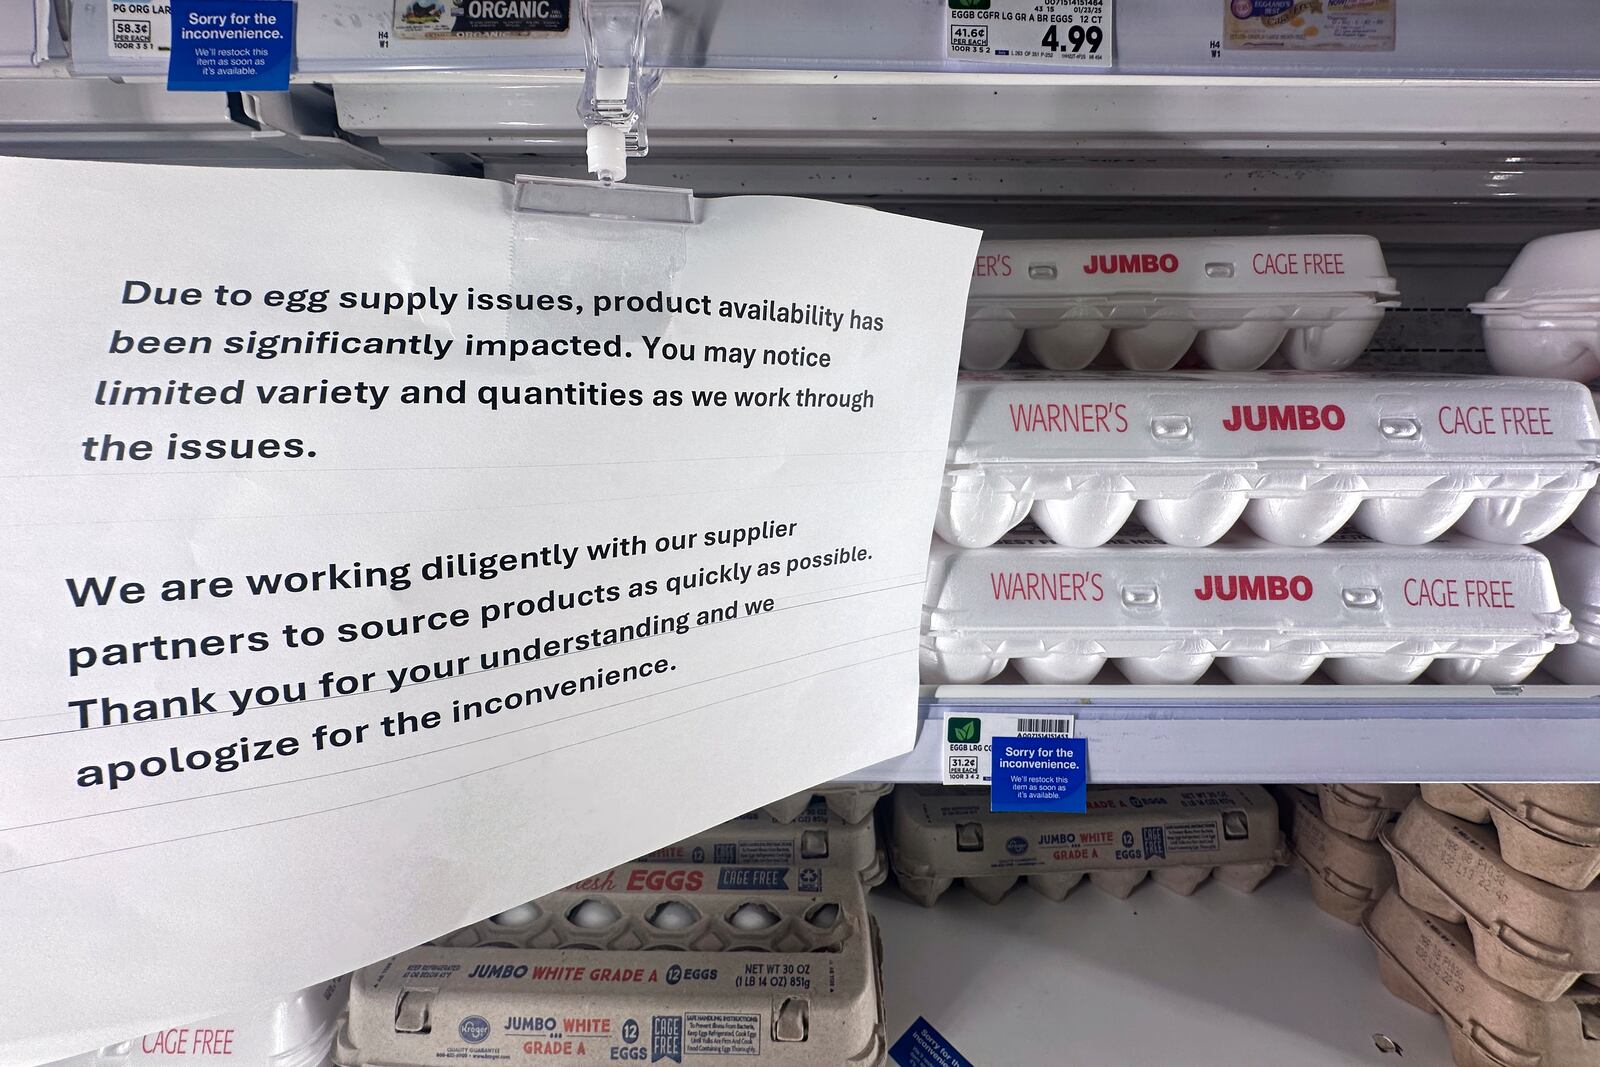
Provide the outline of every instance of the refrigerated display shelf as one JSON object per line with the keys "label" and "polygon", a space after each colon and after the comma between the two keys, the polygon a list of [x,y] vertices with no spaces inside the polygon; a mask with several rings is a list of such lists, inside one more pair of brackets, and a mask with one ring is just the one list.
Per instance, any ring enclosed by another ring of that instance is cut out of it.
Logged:
{"label": "refrigerated display shelf", "polygon": [[1494,688],[1483,686],[1340,686],[1311,683],[1298,686],[991,685],[924,688],[917,742],[913,751],[847,776],[851,781],[932,782],[940,781],[940,720],[947,713],[1016,712],[1076,716],[1076,735],[1089,739],[1089,780],[1102,783],[1454,781],[1572,781],[1594,777],[1593,753],[1600,750],[1600,688],[1538,684]]}
{"label": "refrigerated display shelf", "polygon": [[[1452,0],[1406,0],[1392,51],[1353,51],[1337,49],[1235,50],[1224,41],[1224,6],[1211,0],[1186,0],[1182,3],[1117,5],[1113,25],[1115,72],[1126,74],[1174,73],[1219,76],[1271,74],[1406,77],[1588,77],[1600,73],[1600,29],[1588,0],[1554,0],[1510,9],[1501,4]],[[945,0],[883,0],[868,6],[849,0],[819,0],[801,5],[778,0],[678,0],[649,38],[646,62],[668,68],[758,68],[931,71],[1015,69],[1057,71],[1054,63],[975,63],[949,59]],[[305,75],[352,71],[405,71],[451,69],[531,69],[581,66],[583,53],[575,16],[568,30],[534,37],[493,40],[421,40],[404,38],[395,28],[396,0],[328,0],[301,6],[297,36],[298,69]],[[108,45],[109,0],[76,0],[72,7],[74,65],[81,74],[143,74],[163,65],[160,55],[113,54]],[[1068,69],[1057,76],[1096,77]]]}
{"label": "refrigerated display shelf", "polygon": [[[1319,912],[1311,901],[1307,877],[1299,871],[1278,871],[1251,895],[1206,883],[1188,898],[1147,883],[1123,901],[1084,885],[1058,903],[1020,887],[994,906],[958,889],[925,910],[889,887],[870,897],[884,941],[884,986],[891,1041],[922,1015],[970,1061],[980,1065],[1183,1064],[1195,1067],[1235,1067],[1240,1064],[1314,1064],[1318,1067],[1368,1067],[1388,1063],[1418,1067],[1450,1067],[1452,1062],[1442,1022],[1392,997],[1379,983],[1373,946],[1360,930]],[[1379,1051],[1380,1037],[1398,1047],[1400,1055]]]}

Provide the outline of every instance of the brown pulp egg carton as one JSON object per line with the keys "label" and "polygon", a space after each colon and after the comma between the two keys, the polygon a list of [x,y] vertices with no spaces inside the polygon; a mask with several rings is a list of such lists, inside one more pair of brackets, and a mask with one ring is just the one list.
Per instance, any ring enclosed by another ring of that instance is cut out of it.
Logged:
{"label": "brown pulp egg carton", "polygon": [[700,1067],[736,1062],[754,1067],[812,1067],[817,1064],[880,1067],[886,1056],[879,941],[857,872],[837,867],[702,866],[635,863],[616,868],[362,969],[352,979],[350,1001],[333,1048],[338,1067],[434,1067],[441,1062],[504,1060],[555,1067],[661,1061]]}
{"label": "brown pulp egg carton", "polygon": [[1600,993],[1567,994],[1554,1001],[1538,1001],[1490,978],[1475,964],[1469,931],[1413,908],[1391,889],[1366,916],[1362,925],[1377,948],[1379,977],[1390,992],[1418,1008],[1440,1015],[1446,1026],[1454,1060],[1458,1067],[1593,1067],[1600,1064]]}
{"label": "brown pulp egg carton", "polygon": [[1280,790],[1290,844],[1298,865],[1310,875],[1312,899],[1321,910],[1347,923],[1356,924],[1387,888],[1394,884],[1394,867],[1383,847],[1376,842],[1361,839],[1330,827],[1315,799],[1298,790]]}
{"label": "brown pulp egg carton", "polygon": [[1509,867],[1569,890],[1587,889],[1600,874],[1600,784],[1484,783],[1480,784],[1423,784],[1422,798],[1434,807],[1473,823],[1494,823],[1502,856]]}
{"label": "brown pulp egg carton", "polygon": [[887,877],[887,863],[873,819],[849,822],[828,807],[824,798],[818,795],[793,821],[780,821],[764,811],[751,812],[640,857],[641,862],[783,866],[788,867],[825,863],[857,871],[867,889],[881,884]]}
{"label": "brown pulp egg carton", "polygon": [[1152,787],[1088,786],[1087,813],[991,812],[988,788],[903,785],[895,789],[889,859],[902,891],[919,903],[930,907],[958,878],[985,902],[996,903],[1024,876],[1036,892],[1060,901],[1086,876],[1098,888],[1124,899],[1148,876],[1165,888],[1187,896],[1209,876],[1239,891],[1250,892],[1277,867],[1288,863],[1274,800],[1263,787],[1251,785]]}
{"label": "brown pulp egg carton", "polygon": [[788,796],[764,806],[760,810],[781,822],[793,822],[809,809],[817,798],[821,798],[828,810],[836,814],[847,823],[859,823],[872,815],[879,800],[892,790],[892,785],[875,783],[829,783]]}
{"label": "brown pulp egg carton", "polygon": [[1469,930],[1479,966],[1490,977],[1528,996],[1545,1001],[1556,1000],[1584,976],[1600,974],[1600,887],[1583,890],[1566,890],[1511,868],[1502,858],[1492,829],[1469,823],[1419,801],[1411,805],[1395,825],[1384,830],[1381,840],[1394,859],[1400,895],[1411,905],[1450,923],[1464,923]]}
{"label": "brown pulp egg carton", "polygon": [[1383,826],[1393,821],[1419,793],[1415,783],[1335,784],[1317,784],[1316,789],[1323,819],[1332,828],[1365,841],[1374,841]]}

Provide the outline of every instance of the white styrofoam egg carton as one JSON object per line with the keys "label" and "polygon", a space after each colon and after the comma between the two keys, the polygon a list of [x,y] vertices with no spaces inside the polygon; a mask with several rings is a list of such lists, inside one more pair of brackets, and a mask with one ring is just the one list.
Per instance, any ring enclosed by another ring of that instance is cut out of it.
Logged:
{"label": "white styrofoam egg carton", "polygon": [[428,1067],[448,1061],[507,1061],[563,1067],[580,1064],[665,1062],[704,1067],[731,1062],[807,1067],[820,1063],[880,1067],[886,1054],[878,938],[857,873],[836,867],[704,866],[634,863],[602,873],[356,972],[332,1057],[340,1067]]}
{"label": "white styrofoam egg carton", "polygon": [[253,1067],[322,1067],[327,1064],[340,1013],[344,1010],[350,983],[347,975],[283,996],[199,1022],[158,1031],[58,1061],[49,1067],[223,1067],[245,1063]]}
{"label": "white styrofoam egg carton", "polygon": [[870,818],[851,823],[829,808],[825,798],[818,794],[794,821],[780,821],[765,811],[751,812],[643,856],[639,862],[663,861],[676,863],[754,865],[793,867],[824,862],[858,872],[865,886],[872,889],[887,878],[887,863],[878,841],[876,824]]}
{"label": "white styrofoam egg carton", "polygon": [[1145,240],[1046,240],[986,241],[980,246],[970,286],[961,365],[983,371],[1004,366],[1024,340],[1039,363],[1056,370],[1081,370],[1106,348],[1130,370],[1170,370],[1192,347],[1208,366],[1223,370],[1255,370],[1278,352],[1297,370],[1337,370],[1351,365],[1371,339],[1387,307],[1398,305],[1398,291],[1376,240],[1365,235],[1177,238]]}
{"label": "white styrofoam egg carton", "polygon": [[1486,351],[1494,370],[1504,374],[1586,381],[1600,377],[1600,229],[1541,237],[1525,246],[1499,284],[1469,308],[1482,318]]}
{"label": "white styrofoam egg carton", "polygon": [[925,683],[976,684],[991,680],[1010,663],[1031,683],[1082,684],[1091,681],[1109,659],[1133,684],[1186,684],[1198,680],[1214,662],[1234,684],[1295,684],[1321,669],[1340,683],[1401,684],[1426,674],[1444,684],[1511,685],[1525,678],[1554,646],[1577,639],[1568,613],[1560,604],[1547,560],[1532,548],[1488,544],[1454,535],[1430,546],[1392,546],[1346,534],[1319,547],[1287,548],[1235,533],[1207,549],[1184,548],[1125,534],[1098,548],[1070,549],[1019,530],[988,549],[961,549],[934,543],[924,598],[921,664]]}
{"label": "white styrofoam egg carton", "polygon": [[1275,802],[1263,787],[1252,785],[1144,787],[1088,786],[1086,813],[992,812],[988,788],[903,785],[894,790],[890,861],[902,892],[924,906],[931,906],[957,879],[987,903],[997,903],[1024,876],[1034,891],[1061,901],[1086,877],[1099,889],[1123,899],[1148,877],[1177,894],[1188,895],[1209,877],[1247,893],[1288,860]]}
{"label": "white styrofoam egg carton", "polygon": [[1551,674],[1566,684],[1600,685],[1600,546],[1567,530],[1560,530],[1537,544],[1536,548],[1548,558],[1561,600],[1571,611],[1577,635],[1577,641],[1554,650],[1544,664]]}
{"label": "white styrofoam egg carton", "polygon": [[1485,541],[1523,544],[1545,536],[1568,518],[1594,487],[1600,467],[1600,418],[1589,390],[1575,383],[1486,377],[1397,377],[1283,372],[1166,374],[1009,372],[964,375],[958,388],[936,529],[942,539],[968,548],[989,545],[1028,516],[1056,542],[1081,548],[1102,544],[1132,517],[1159,538],[1172,544],[1209,545],[1240,521],[1266,540],[1289,545],[1319,544],[1349,522],[1374,539],[1400,544],[1425,544],[1453,527]]}

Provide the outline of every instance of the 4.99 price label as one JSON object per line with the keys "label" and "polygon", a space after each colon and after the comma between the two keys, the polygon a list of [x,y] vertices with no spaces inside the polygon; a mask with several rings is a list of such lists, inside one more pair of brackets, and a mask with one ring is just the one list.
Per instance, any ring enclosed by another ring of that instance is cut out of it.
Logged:
{"label": "4.99 price label", "polygon": [[1110,67],[1113,62],[1113,0],[946,0],[947,57],[958,60],[1039,65],[1064,64],[1085,67]]}

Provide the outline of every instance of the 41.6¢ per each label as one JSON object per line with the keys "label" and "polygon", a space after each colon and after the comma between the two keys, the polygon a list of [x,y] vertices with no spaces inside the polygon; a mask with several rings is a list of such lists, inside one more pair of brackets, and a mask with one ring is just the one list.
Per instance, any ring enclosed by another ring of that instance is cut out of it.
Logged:
{"label": "41.6\u00a2 per each label", "polygon": [[958,60],[1106,68],[1113,63],[1113,0],[946,0],[947,57]]}

